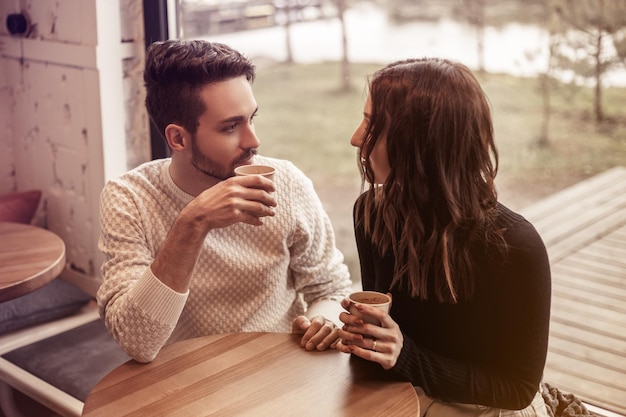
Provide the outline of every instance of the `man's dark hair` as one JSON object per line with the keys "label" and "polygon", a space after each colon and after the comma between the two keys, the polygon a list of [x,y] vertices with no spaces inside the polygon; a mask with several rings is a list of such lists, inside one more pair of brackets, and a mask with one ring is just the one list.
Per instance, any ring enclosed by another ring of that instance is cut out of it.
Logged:
{"label": "man's dark hair", "polygon": [[199,93],[201,88],[208,84],[224,81],[242,76],[252,83],[255,77],[255,67],[244,55],[224,44],[198,40],[182,41],[178,39],[152,43],[147,49],[144,74],[144,82],[146,89],[146,106],[149,116],[162,136],[168,124],[173,123],[180,125],[192,134],[196,133],[199,117],[206,110]]}

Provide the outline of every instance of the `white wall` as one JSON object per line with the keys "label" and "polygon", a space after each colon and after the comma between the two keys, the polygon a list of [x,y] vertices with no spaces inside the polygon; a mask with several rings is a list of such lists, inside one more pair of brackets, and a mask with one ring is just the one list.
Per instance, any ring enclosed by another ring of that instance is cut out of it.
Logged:
{"label": "white wall", "polygon": [[[31,189],[42,189],[43,197],[36,223],[59,234],[66,243],[68,264],[63,276],[80,282],[91,291],[98,287],[101,256],[96,246],[99,233],[98,214],[99,194],[106,180],[149,158],[148,124],[143,105],[141,74],[143,59],[143,20],[140,0],[65,0],[51,1],[31,0],[13,1],[1,0],[0,8],[0,145],[4,151],[0,153],[0,193]],[[34,28],[27,38],[8,36],[5,23],[7,14],[27,11]]]}

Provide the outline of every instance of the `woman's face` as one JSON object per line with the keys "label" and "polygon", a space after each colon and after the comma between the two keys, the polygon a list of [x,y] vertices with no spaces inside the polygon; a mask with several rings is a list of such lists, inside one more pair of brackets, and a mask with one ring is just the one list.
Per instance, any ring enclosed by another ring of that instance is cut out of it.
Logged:
{"label": "woman's face", "polygon": [[[379,136],[369,157],[369,162],[374,174],[375,183],[380,184],[384,184],[388,176],[390,169],[386,145],[387,140],[386,136]],[[353,134],[350,144],[360,149],[362,158],[362,147],[365,139],[368,126],[369,126],[372,106],[371,98],[369,94],[365,103],[362,121]]]}

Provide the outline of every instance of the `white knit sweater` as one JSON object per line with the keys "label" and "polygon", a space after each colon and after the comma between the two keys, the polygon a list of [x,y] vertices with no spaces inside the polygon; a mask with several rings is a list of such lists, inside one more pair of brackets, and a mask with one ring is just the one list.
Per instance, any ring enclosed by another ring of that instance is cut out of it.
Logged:
{"label": "white knit sweater", "polygon": [[276,216],[264,218],[264,226],[253,226],[241,223],[209,232],[194,270],[189,290],[186,294],[177,293],[162,283],[152,274],[150,266],[159,248],[180,210],[194,198],[174,185],[168,171],[170,159],[149,162],[107,183],[101,195],[100,211],[101,231],[99,246],[106,258],[102,267],[103,281],[97,295],[100,313],[113,337],[130,356],[141,362],[151,361],[166,343],[209,334],[259,331],[290,332],[293,318],[303,314],[312,317],[320,314],[338,323],[339,301],[350,293],[351,281],[341,253],[336,247],[332,227],[310,180],[290,162],[258,156],[254,162],[276,167],[275,182]]}

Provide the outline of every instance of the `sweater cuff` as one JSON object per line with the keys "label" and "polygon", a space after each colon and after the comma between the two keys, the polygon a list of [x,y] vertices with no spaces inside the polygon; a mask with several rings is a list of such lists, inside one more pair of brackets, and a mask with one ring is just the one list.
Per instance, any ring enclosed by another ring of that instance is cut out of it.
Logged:
{"label": "sweater cuff", "polygon": [[314,302],[309,305],[305,314],[307,318],[311,319],[316,316],[322,316],[329,320],[333,321],[339,327],[343,326],[343,322],[339,321],[339,314],[344,311],[345,311],[341,305],[339,301],[328,299],[322,299]]}
{"label": "sweater cuff", "polygon": [[177,323],[187,300],[190,291],[183,293],[179,293],[173,290],[164,284],[152,273],[151,268],[146,268],[146,272],[137,282],[130,292],[130,296],[134,304],[136,305],[149,316],[157,322],[165,324],[171,324],[173,328]]}

